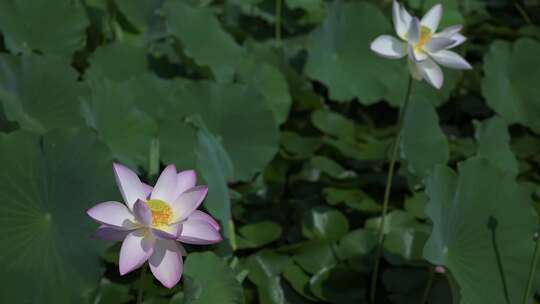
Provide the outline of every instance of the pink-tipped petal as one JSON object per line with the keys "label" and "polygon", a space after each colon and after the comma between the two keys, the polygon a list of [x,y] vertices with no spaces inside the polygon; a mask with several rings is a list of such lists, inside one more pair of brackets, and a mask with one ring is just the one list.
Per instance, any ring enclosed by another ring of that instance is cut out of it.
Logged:
{"label": "pink-tipped petal", "polygon": [[126,167],[120,164],[115,163],[113,165],[116,181],[119,188],[124,201],[131,211],[133,207],[138,198],[144,200],[147,198],[145,186],[141,182],[139,178],[133,171]]}
{"label": "pink-tipped petal", "polygon": [[97,205],[88,210],[87,213],[93,219],[100,223],[126,230],[134,228],[135,224],[135,219],[133,215],[124,204],[118,202],[110,201],[108,202],[104,202]]}
{"label": "pink-tipped petal", "polygon": [[145,200],[150,199],[150,196],[152,192],[153,188],[153,187],[145,183],[141,183],[143,187],[145,195]]}
{"label": "pink-tipped petal", "polygon": [[154,252],[150,258],[149,261],[150,268],[154,276],[167,288],[173,288],[180,280],[183,270],[182,250],[181,250],[176,242],[171,240],[157,240]]}
{"label": "pink-tipped petal", "polygon": [[152,254],[154,250],[155,239],[151,233],[147,233],[142,228],[131,232],[127,235],[122,244],[120,252],[119,266],[120,274],[124,275],[138,268],[146,262]]}
{"label": "pink-tipped petal", "polygon": [[222,230],[221,229],[220,224],[213,218],[208,214],[199,210],[195,210],[187,219],[187,221],[195,221],[195,220],[208,222],[211,225],[218,231]]}
{"label": "pink-tipped petal", "polygon": [[153,228],[152,231],[157,238],[164,239],[175,240],[180,234],[181,233],[182,225],[180,224],[173,224],[171,225],[161,226],[158,228]]}
{"label": "pink-tipped petal", "polygon": [[135,218],[138,222],[139,223],[145,226],[150,226],[152,223],[152,212],[151,210],[146,203],[141,200],[137,200],[137,201],[134,205],[133,211],[134,211]]}
{"label": "pink-tipped petal", "polygon": [[185,243],[191,244],[202,245],[206,245],[218,243],[223,240],[218,230],[215,229],[212,225],[205,221],[194,220],[190,221],[188,220],[182,224],[182,230],[179,237],[178,236],[178,241]]}
{"label": "pink-tipped petal", "polygon": [[167,203],[171,203],[176,199],[175,194],[176,194],[177,178],[177,174],[175,165],[168,165],[163,171],[159,177],[156,183],[151,194],[151,199],[155,199],[163,201]]}
{"label": "pink-tipped petal", "polygon": [[181,194],[171,206],[173,210],[173,223],[176,223],[185,219],[193,213],[193,211],[197,209],[205,198],[209,189],[205,186],[196,186],[188,190]]}
{"label": "pink-tipped petal", "polygon": [[175,198],[175,199],[181,194],[187,190],[196,186],[196,182],[197,178],[196,172],[193,170],[186,170],[179,173],[178,172],[177,179],[177,183],[176,190],[177,194]]}
{"label": "pink-tipped petal", "polygon": [[117,228],[111,226],[105,225],[101,225],[96,231],[93,236],[93,237],[105,240],[112,241],[120,241],[124,239],[130,232],[130,231],[125,230],[121,230]]}

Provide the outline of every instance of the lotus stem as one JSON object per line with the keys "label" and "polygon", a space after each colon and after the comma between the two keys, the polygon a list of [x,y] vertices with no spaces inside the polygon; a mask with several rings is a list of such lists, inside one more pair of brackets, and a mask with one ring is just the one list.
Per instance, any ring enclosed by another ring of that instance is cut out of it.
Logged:
{"label": "lotus stem", "polygon": [[389,200],[392,187],[392,183],[394,175],[395,166],[398,154],[401,135],[401,131],[405,114],[409,103],[411,92],[413,79],[409,75],[406,93],[403,105],[400,112],[398,120],[398,129],[393,142],[392,152],[389,167],[385,189],[381,219],[378,229],[378,241],[375,259],[375,264],[371,279],[370,300],[371,304],[375,304],[376,292],[381,255],[382,255],[384,239],[385,235],[384,230],[386,216],[388,209]]}
{"label": "lotus stem", "polygon": [[144,282],[145,276],[147,271],[148,265],[146,262],[141,271],[138,293],[137,298],[137,304],[142,304],[143,302],[143,298]]}
{"label": "lotus stem", "polygon": [[524,295],[522,303],[524,304],[528,304],[529,295],[530,295],[532,288],[538,263],[538,259],[540,251],[539,249],[540,247],[540,238],[538,234],[535,235],[536,239],[536,244],[533,257],[530,268],[527,286]]}
{"label": "lotus stem", "polygon": [[431,290],[435,276],[435,268],[433,267],[431,267],[429,273],[428,279],[426,285],[420,304],[425,304],[427,301],[431,292]]}
{"label": "lotus stem", "polygon": [[282,4],[282,0],[275,0],[275,34],[276,44],[277,46],[281,46],[281,24]]}

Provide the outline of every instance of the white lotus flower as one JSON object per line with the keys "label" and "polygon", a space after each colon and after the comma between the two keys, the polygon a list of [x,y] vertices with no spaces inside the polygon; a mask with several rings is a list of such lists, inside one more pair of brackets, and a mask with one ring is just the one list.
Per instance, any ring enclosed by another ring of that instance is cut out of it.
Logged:
{"label": "white lotus flower", "polygon": [[435,88],[440,89],[443,83],[443,74],[438,64],[449,68],[465,70],[472,68],[470,64],[458,54],[449,50],[463,43],[466,39],[460,32],[463,26],[459,25],[451,26],[438,33],[436,31],[440,22],[442,14],[442,5],[438,4],[431,8],[421,20],[411,15],[399,4],[394,0],[393,3],[393,21],[396,33],[400,39],[387,35],[382,35],[376,38],[371,44],[371,49],[378,54],[386,58],[395,59],[403,58],[408,55],[409,68],[414,79],[420,80],[424,79]]}

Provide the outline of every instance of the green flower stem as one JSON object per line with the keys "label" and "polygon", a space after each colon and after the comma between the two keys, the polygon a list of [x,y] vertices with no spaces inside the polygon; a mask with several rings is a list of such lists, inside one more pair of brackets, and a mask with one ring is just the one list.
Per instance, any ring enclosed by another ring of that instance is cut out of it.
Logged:
{"label": "green flower stem", "polygon": [[155,138],[151,140],[149,150],[149,160],[148,179],[150,180],[151,178],[159,173],[159,169],[160,149],[160,144],[158,139],[156,138]]}
{"label": "green flower stem", "polygon": [[430,267],[430,270],[427,283],[421,300],[420,304],[424,304],[426,303],[431,292],[431,290],[435,276],[435,269],[434,267]]}
{"label": "green flower stem", "polygon": [[141,271],[141,275],[140,277],[138,293],[137,298],[137,304],[142,304],[143,299],[144,281],[148,266],[148,263],[145,263]]}
{"label": "green flower stem", "polygon": [[281,45],[281,24],[282,4],[282,0],[275,0],[275,33],[276,45],[279,46]]}
{"label": "green flower stem", "polygon": [[380,265],[380,261],[383,249],[384,237],[385,237],[384,230],[385,223],[388,207],[394,172],[398,154],[401,135],[401,131],[405,114],[409,103],[411,93],[413,78],[409,76],[405,99],[398,118],[398,129],[394,139],[392,151],[385,189],[381,219],[378,230],[378,241],[375,259],[375,266],[372,274],[370,294],[370,302],[374,304],[376,295],[376,287],[378,279],[378,274]]}
{"label": "green flower stem", "polygon": [[540,236],[536,235],[536,244],[530,270],[529,275],[527,286],[523,299],[522,303],[524,304],[528,304],[529,295],[530,295],[535,276],[536,270],[538,265],[538,261],[540,250],[539,251],[540,245]]}
{"label": "green flower stem", "polygon": [[514,5],[515,7],[518,11],[522,17],[526,22],[529,25],[534,25],[533,21],[532,20],[529,16],[526,11],[520,4],[518,1],[514,1]]}

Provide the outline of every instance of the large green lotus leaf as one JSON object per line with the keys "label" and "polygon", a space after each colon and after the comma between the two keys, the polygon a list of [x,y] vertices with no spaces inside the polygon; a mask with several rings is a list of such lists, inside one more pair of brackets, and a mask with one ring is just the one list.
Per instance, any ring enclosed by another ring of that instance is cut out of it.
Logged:
{"label": "large green lotus leaf", "polygon": [[[174,97],[175,101],[167,112],[186,117],[200,117],[211,133],[220,138],[223,145],[234,165],[234,180],[248,180],[256,173],[262,171],[278,151],[279,143],[279,129],[272,112],[266,105],[259,94],[248,86],[232,84],[218,84],[211,82],[186,82],[177,86]],[[168,149],[174,149],[179,154],[184,153],[185,146],[175,143]]]}
{"label": "large green lotus leaf", "polygon": [[338,210],[326,207],[317,207],[310,210],[305,213],[302,222],[302,232],[305,237],[312,239],[326,239],[330,241],[336,241],[345,235],[349,230],[349,223],[346,217]]}
{"label": "large green lotus leaf", "polygon": [[334,136],[341,139],[346,139],[350,140],[355,138],[355,133],[356,131],[354,122],[340,114],[332,111],[319,109],[311,113],[311,120],[314,126],[322,132],[329,135]]}
{"label": "large green lotus leaf", "polygon": [[85,77],[98,79],[104,77],[116,81],[121,81],[144,74],[147,70],[147,56],[145,48],[132,45],[126,42],[115,42],[115,43],[99,47],[90,58],[90,66],[85,73]]}
{"label": "large green lotus leaf", "polygon": [[104,79],[100,80],[91,81],[91,95],[89,99],[85,101],[85,117],[88,125],[96,129],[99,135],[109,146],[113,152],[114,156],[123,163],[134,167],[141,166],[147,168],[149,161],[150,144],[157,135],[157,126],[155,121],[149,116],[135,107],[132,98],[131,84],[129,82],[117,83]]}
{"label": "large green lotus leaf", "polygon": [[369,49],[370,42],[379,35],[391,33],[392,27],[387,19],[378,8],[371,4],[364,2],[353,2],[335,1],[329,8],[324,23],[311,35],[305,72],[308,76],[325,84],[329,89],[330,97],[335,100],[346,101],[357,97],[362,104],[371,104],[381,99],[385,94],[388,88],[401,76],[397,71],[401,68],[399,62],[382,58],[378,56]]}
{"label": "large green lotus leaf", "polygon": [[409,170],[417,176],[426,176],[437,164],[446,164],[449,158],[449,148],[447,138],[440,128],[438,116],[432,104],[426,101],[420,100],[413,100],[408,108],[404,119],[401,138],[401,156],[408,161]]}
{"label": "large green lotus leaf", "polygon": [[309,290],[317,297],[327,302],[338,304],[342,304],[362,303],[365,296],[365,290],[361,287],[365,286],[365,282],[363,282],[363,277],[361,273],[357,272],[347,265],[339,264],[320,269],[310,280],[309,285]]}
{"label": "large green lotus leaf", "polygon": [[280,275],[288,266],[293,265],[291,258],[285,255],[281,255],[269,250],[264,250],[250,256],[246,260],[246,267],[249,272],[249,279],[258,286],[259,299],[258,303],[265,304],[282,304],[287,303],[285,300],[285,295],[280,283],[281,283],[281,279]]}
{"label": "large green lotus leaf", "polygon": [[285,131],[281,133],[280,143],[283,148],[282,153],[288,158],[303,159],[307,158],[311,158],[316,151],[321,147],[322,141],[320,137],[314,136],[303,136],[299,134],[294,132]]}
{"label": "large green lotus leaf", "polygon": [[286,281],[291,285],[294,290],[304,297],[311,300],[316,300],[308,289],[310,277],[298,266],[295,264],[289,264],[285,270],[283,274]]}
{"label": "large green lotus leaf", "polygon": [[266,249],[258,252],[250,256],[246,259],[246,266],[249,272],[248,278],[257,285],[262,285],[269,279],[273,277],[278,276],[286,270],[293,262],[291,258],[286,255],[282,255],[270,250]]}
{"label": "large green lotus leaf", "polygon": [[139,109],[152,116],[159,124],[159,133],[161,152],[167,162],[174,162],[180,167],[193,167],[194,163],[193,149],[185,147],[192,147],[195,132],[190,123],[200,118],[210,132],[218,138],[233,162],[235,170],[233,180],[247,180],[264,168],[277,152],[279,147],[279,129],[272,112],[257,91],[245,85],[233,84],[219,84],[208,81],[195,82],[184,79],[167,80],[146,74],[134,78],[128,81],[130,88],[130,97]]}
{"label": "large green lotus leaf", "polygon": [[178,119],[171,113],[167,107],[168,104],[186,102],[183,100],[179,100],[176,91],[183,91],[186,80],[179,78],[172,80],[168,80],[158,77],[152,73],[147,73],[134,77],[129,80],[134,102],[138,108],[151,116],[159,123],[165,120],[174,120],[182,122],[184,120]]}
{"label": "large green lotus leaf", "polygon": [[159,12],[165,0],[141,0],[137,1],[125,0],[114,0],[115,3],[130,23],[140,31],[152,37],[161,37],[165,32],[164,18]]}
{"label": "large green lotus leaf", "polygon": [[[197,132],[197,144],[194,150],[196,157],[197,168],[208,185],[209,191],[208,196],[204,203],[209,212],[215,217],[220,220],[224,228],[229,227],[229,223],[231,216],[231,207],[229,191],[227,181],[231,179],[233,175],[233,165],[227,153],[217,139],[207,129],[203,128]],[[227,229],[223,229],[223,233],[226,238],[231,237],[234,232]]]}
{"label": "large green lotus leaf", "polygon": [[482,93],[490,107],[494,109],[497,113],[509,123],[519,123],[529,127],[536,132],[540,132],[540,104],[537,97],[540,96],[540,86],[537,85],[540,78],[540,70],[537,68],[540,64],[540,57],[536,54],[540,53],[540,42],[527,38],[522,38],[513,43],[502,41],[494,41],[484,59],[484,77],[482,81]]}
{"label": "large green lotus leaf", "polygon": [[[194,147],[196,146],[197,140],[197,130],[192,126],[179,120],[171,119],[164,119],[159,122],[158,129],[158,136],[160,144],[160,157],[163,162],[168,163],[174,163],[179,170],[183,170],[196,167],[196,156]],[[179,146],[187,148],[181,149],[183,153],[179,153]]]}
{"label": "large green lotus leaf", "polygon": [[461,304],[491,303],[498,304],[516,303],[521,302],[524,293],[534,246],[533,237],[538,228],[538,221],[527,190],[516,183],[513,175],[498,168],[485,158],[475,157],[459,164],[459,174],[444,166],[438,166],[427,180],[427,193],[430,199],[426,212],[434,224],[432,233],[424,249],[424,257],[433,264],[445,266],[452,274],[460,288]]}
{"label": "large green lotus leaf", "polygon": [[[391,303],[396,304],[415,304],[420,303],[426,288],[429,275],[428,270],[420,268],[405,267],[401,268],[394,268],[384,271],[382,280]],[[427,302],[431,304],[449,304],[456,303],[453,300],[447,280],[444,276],[435,275]]]}
{"label": "large green lotus leaf", "polygon": [[295,244],[286,250],[292,253],[292,257],[299,266],[307,272],[313,274],[317,272],[321,269],[336,264],[337,259],[332,247],[332,244],[326,240],[319,239],[309,241]]}
{"label": "large green lotus leaf", "polygon": [[12,52],[26,52],[34,50],[38,50],[48,54],[55,54],[69,56],[75,51],[80,49],[85,45],[86,39],[85,31],[89,23],[84,8],[79,0],[70,1],[26,0],[4,0],[0,2],[0,29],[3,33],[8,47]]}
{"label": "large green lotus leaf", "polygon": [[344,168],[338,163],[330,158],[322,156],[314,156],[311,160],[306,168],[312,169],[316,175],[317,179],[321,172],[333,178],[338,179],[343,179],[350,178],[356,176],[355,172]]}
{"label": "large green lotus leaf", "polygon": [[233,271],[224,261],[211,252],[205,252],[203,253],[192,253],[188,256],[185,264],[183,277],[185,289],[185,304],[240,304],[244,303],[243,289],[241,285],[237,280]]}
{"label": "large green lotus leaf", "polygon": [[41,137],[22,131],[0,135],[0,164],[2,168],[0,172],[0,219],[0,261],[2,265],[0,303],[27,303],[60,304],[82,303],[82,294],[94,290],[98,284],[101,273],[99,257],[104,248],[103,242],[90,238],[96,226],[87,216],[86,210],[99,202],[118,199],[118,195],[115,191],[112,169],[111,155],[107,147],[99,141],[91,130],[68,130],[50,132]]}
{"label": "large green lotus leaf", "polygon": [[284,123],[288,116],[291,106],[291,98],[286,80],[282,73],[276,68],[269,64],[259,62],[249,57],[242,61],[238,68],[238,72],[240,81],[257,89],[266,100],[273,112],[277,122],[280,124]]}
{"label": "large green lotus leaf", "polygon": [[0,101],[3,102],[6,115],[9,120],[17,121],[22,129],[29,130],[34,132],[41,133],[53,128],[70,127],[82,125],[84,122],[80,114],[80,99],[86,92],[83,86],[77,82],[78,75],[76,71],[70,67],[69,63],[57,57],[48,56],[26,55],[18,57],[3,54],[0,58]]}
{"label": "large green lotus leaf", "polygon": [[164,3],[163,11],[165,14],[168,30],[182,42],[184,52],[202,66],[207,66],[211,68],[216,78],[220,81],[231,81],[237,64],[244,58],[245,54],[244,50],[236,43],[232,36],[225,31],[215,16],[211,8],[207,7],[194,7],[184,1],[176,1],[170,0]]}
{"label": "large green lotus leaf", "polygon": [[270,64],[258,62],[254,57],[249,55],[234,39],[230,34],[225,31],[211,9],[207,7],[194,7],[185,2],[179,1],[166,1],[164,8],[168,28],[171,33],[180,39],[187,55],[194,59],[199,65],[210,67],[218,81],[223,82],[231,81],[235,73],[238,73],[239,80],[255,88],[263,97],[273,112],[278,123],[283,123],[287,118],[291,104],[291,98],[289,94],[286,80],[279,70]]}
{"label": "large green lotus leaf", "polygon": [[282,227],[278,224],[274,222],[269,221],[257,222],[259,223],[248,224],[243,226],[238,229],[239,234],[236,238],[237,242],[237,248],[241,249],[250,248],[255,248],[263,246],[272,242],[276,240],[281,236],[282,232]]}
{"label": "large green lotus leaf", "polygon": [[[401,210],[394,210],[388,214],[385,220],[384,232],[386,236],[384,242],[385,256],[390,263],[398,265],[416,263],[422,261],[422,250],[428,236],[430,227],[425,224],[417,222],[413,215]],[[365,227],[375,232],[378,228],[380,224],[381,218],[380,217],[367,220]]]}
{"label": "large green lotus leaf", "polygon": [[185,54],[194,59],[197,64],[210,68],[218,82],[229,82],[233,80],[233,76],[237,73],[239,81],[252,87],[260,93],[274,114],[277,122],[281,124],[286,120],[291,106],[291,99],[288,89],[288,85],[284,76],[278,69],[271,65],[260,61],[246,52],[222,26],[210,7],[194,7],[186,2],[169,0],[163,5],[169,31],[181,41]]}
{"label": "large green lotus leaf", "polygon": [[118,304],[127,303],[133,300],[134,296],[130,294],[130,285],[122,285],[114,283],[104,277],[101,281],[93,298],[88,300],[87,304]]}
{"label": "large green lotus leaf", "polygon": [[499,117],[496,116],[480,123],[475,121],[476,132],[475,136],[478,142],[478,155],[491,161],[500,168],[516,176],[519,172],[517,159],[510,148],[510,136],[505,122]]}
{"label": "large green lotus leaf", "polygon": [[337,247],[336,252],[339,258],[343,260],[348,259],[359,256],[366,256],[374,249],[377,242],[376,234],[371,231],[362,229],[357,229],[350,232],[340,239],[339,243]]}
{"label": "large green lotus leaf", "polygon": [[337,205],[343,203],[348,207],[363,212],[378,212],[381,210],[381,206],[371,197],[363,191],[355,187],[348,189],[344,189],[328,187],[323,189],[323,192],[326,198],[327,202],[331,205]]}

